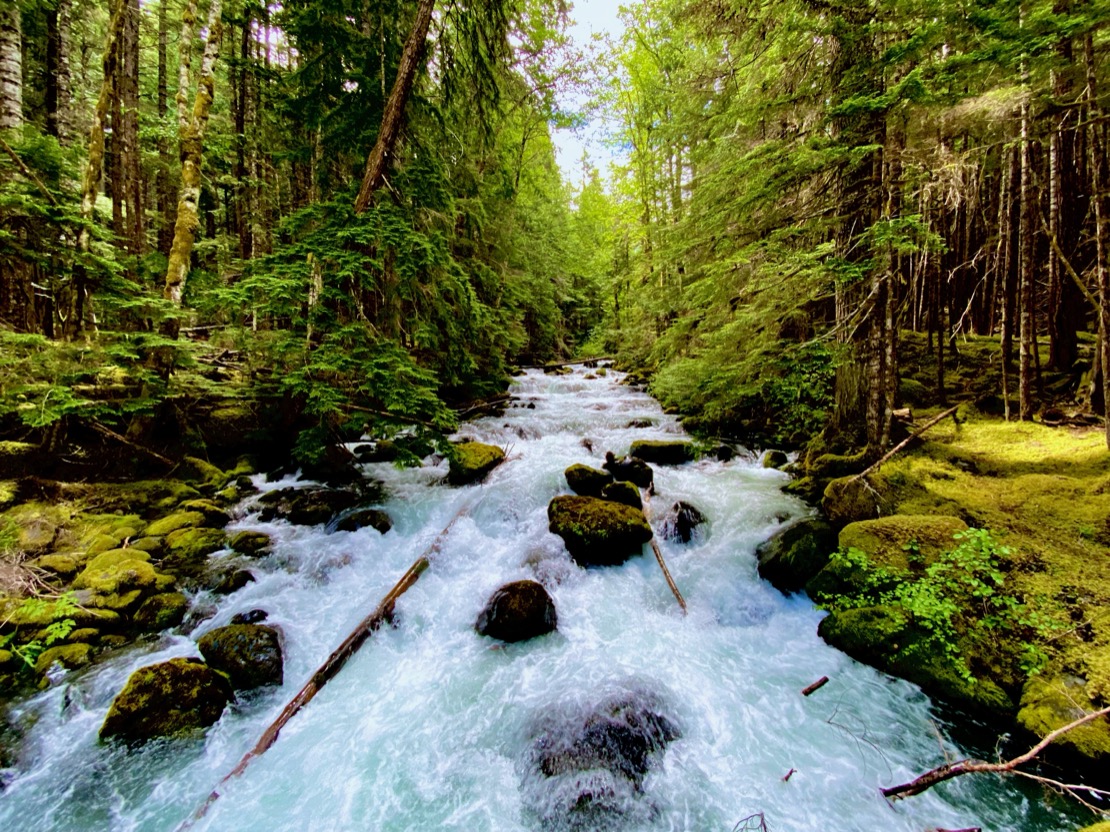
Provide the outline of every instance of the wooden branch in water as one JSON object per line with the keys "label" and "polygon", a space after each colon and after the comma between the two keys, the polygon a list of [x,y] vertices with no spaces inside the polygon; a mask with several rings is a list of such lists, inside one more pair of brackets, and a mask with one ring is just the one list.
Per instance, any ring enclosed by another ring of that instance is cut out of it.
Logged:
{"label": "wooden branch in water", "polygon": [[205,815],[210,805],[220,797],[219,787],[243,773],[253,759],[266,752],[278,739],[281,729],[336,675],[372,634],[391,618],[398,598],[411,588],[430,565],[429,556],[439,550],[445,537],[458,520],[468,513],[469,505],[460,509],[432,543],[385,596],[374,611],[364,619],[330,655],[264,732],[253,748],[247,752],[234,769],[225,776],[191,818],[178,827],[179,832],[189,827]]}
{"label": "wooden branch in water", "polygon": [[[1025,772],[1017,771],[1018,767],[1032,760],[1059,737],[1081,726],[1110,714],[1110,706],[1088,714],[1051,732],[1028,751],[1008,761],[993,763],[971,759],[948,763],[933,769],[906,783],[880,790],[884,796],[894,800],[920,794],[937,784],[961,775],[973,773],[1011,773],[1028,777]],[[1040,781],[1057,787],[1089,806],[1075,793],[1079,791],[1110,796],[1110,792],[1083,786],[1064,784],[1044,778],[1036,777]]]}
{"label": "wooden branch in water", "polygon": [[885,454],[878,460],[863,471],[851,478],[850,482],[854,482],[863,478],[889,460],[921,435],[957,410],[961,404],[957,404],[930,419],[916,431]]}
{"label": "wooden branch in water", "polygon": [[829,682],[829,676],[823,676],[801,690],[802,695],[808,697]]}
{"label": "wooden branch in water", "polygon": [[[684,615],[688,613],[687,606],[685,600],[674,581],[670,573],[657,542],[653,537],[650,542],[657,561],[662,571],[668,585],[674,595],[680,606]],[[644,492],[642,497],[645,517],[650,506],[649,492]]]}

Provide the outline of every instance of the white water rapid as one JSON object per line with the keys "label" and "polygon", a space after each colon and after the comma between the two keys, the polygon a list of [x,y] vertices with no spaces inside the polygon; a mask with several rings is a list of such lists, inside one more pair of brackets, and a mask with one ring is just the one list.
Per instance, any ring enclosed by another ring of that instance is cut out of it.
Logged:
{"label": "white water rapid", "polygon": [[[480,485],[454,489],[439,484],[447,464],[399,471],[388,464],[366,465],[368,473],[387,482],[393,531],[325,532],[325,528],[259,522],[248,500],[230,529],[257,529],[274,536],[274,553],[251,565],[258,580],[228,597],[195,599],[214,613],[191,633],[170,635],[68,677],[18,707],[17,721],[27,729],[24,753],[0,799],[0,830],[173,830],[192,814],[317,667],[464,505],[471,509],[449,532],[430,569],[397,604],[396,628],[380,630],[284,731],[272,749],[229,784],[194,830],[284,830],[522,830],[601,827],[603,818],[575,825],[557,810],[566,796],[529,766],[529,749],[537,722],[629,690],[650,692],[680,731],[605,829],[731,831],[743,818],[762,812],[771,832],[826,830],[905,832],[977,826],[994,831],[1075,829],[1062,808],[999,779],[966,777],[892,806],[877,791],[942,763],[931,703],[917,688],[860,665],[824,644],[815,633],[821,615],[804,596],[784,597],[756,576],[755,546],[807,508],[779,491],[786,476],[744,457],[657,468],[653,520],[678,498],[695,505],[708,517],[708,534],[690,544],[660,541],[671,571],[690,607],[683,618],[650,551],[617,568],[579,570],[547,527],[546,504],[567,489],[562,471],[576,461],[600,467],[606,449],[625,454],[633,438],[673,438],[682,431],[649,396],[619,385],[617,372],[593,381],[578,369],[563,378],[530,372],[514,385],[515,404],[502,415],[467,423],[460,434],[509,448],[509,460]],[[264,608],[285,633],[285,686],[241,698],[202,739],[152,744],[136,751],[99,745],[96,734],[110,703],[134,668],[172,657],[198,655],[193,639],[252,608]],[[472,624],[495,587],[528,576],[545,582],[557,606],[559,632],[520,644],[503,646],[476,634]],[[824,674],[832,681],[808,699],[799,690]],[[651,428],[628,428],[632,420],[651,420]]]}

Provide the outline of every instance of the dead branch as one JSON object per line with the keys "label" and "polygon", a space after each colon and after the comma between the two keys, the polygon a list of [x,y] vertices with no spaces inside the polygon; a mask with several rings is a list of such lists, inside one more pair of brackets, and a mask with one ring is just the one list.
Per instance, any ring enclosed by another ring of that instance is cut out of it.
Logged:
{"label": "dead branch", "polygon": [[96,431],[114,440],[145,454],[158,461],[171,466],[176,465],[172,460],[150,449],[138,444],[115,432],[95,420],[91,420],[89,424]]}
{"label": "dead branch", "polygon": [[916,431],[885,454],[868,468],[852,477],[848,482],[854,482],[860,480],[889,460],[908,445],[946,417],[954,413],[961,405],[957,404],[930,419]]}
{"label": "dead branch", "polygon": [[802,689],[801,694],[804,696],[808,697],[829,682],[829,676],[824,676]]}
{"label": "dead branch", "polygon": [[1016,770],[1022,765],[1032,760],[1059,737],[1081,726],[1110,714],[1110,706],[1090,713],[1049,733],[1028,751],[1005,762],[991,763],[979,760],[967,759],[939,766],[906,783],[880,790],[884,796],[894,800],[920,794],[937,784],[958,776],[973,773],[1013,774],[1027,777],[1058,788],[1096,811],[1104,813],[1108,810],[1093,807],[1081,799],[1076,792],[1081,791],[1091,794],[1110,797],[1110,791],[1101,790],[1090,787],[1067,784]]}
{"label": "dead branch", "polygon": [[[671,575],[658,545],[654,536],[650,542],[657,561],[662,571],[668,585],[680,606],[684,615],[688,614],[687,605],[681,593]],[[644,512],[646,516],[650,506],[650,490],[643,493]]]}

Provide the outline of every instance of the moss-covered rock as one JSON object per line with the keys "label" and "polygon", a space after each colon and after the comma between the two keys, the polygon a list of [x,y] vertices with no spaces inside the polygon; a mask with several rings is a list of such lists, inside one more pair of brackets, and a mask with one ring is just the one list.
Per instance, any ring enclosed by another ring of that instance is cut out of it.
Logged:
{"label": "moss-covered rock", "polygon": [[99,733],[101,740],[119,740],[132,744],[142,743],[155,738],[187,735],[208,727],[219,719],[228,703],[235,697],[226,678],[197,659],[177,658],[141,668],[132,673],[124,688],[113,701]]}
{"label": "moss-covered rock", "polygon": [[629,506],[635,509],[643,509],[643,504],[639,489],[630,482],[613,482],[606,485],[602,490],[600,495],[601,499],[619,503]]}
{"label": "moss-covered rock", "polygon": [[642,552],[642,546],[652,538],[653,532],[642,512],[622,504],[589,497],[573,496],[558,496],[548,506],[549,529],[563,539],[572,558],[581,566],[617,565]]}
{"label": "moss-covered rock", "polygon": [[[157,576],[154,568],[148,561],[150,556],[136,550],[112,550],[97,556],[77,577],[72,584],[75,589],[88,589],[96,596],[105,598],[137,590],[149,590],[157,584]],[[101,603],[93,601],[95,605],[112,609],[121,607],[116,603]]]}
{"label": "moss-covered rock", "polygon": [[607,452],[603,468],[611,473],[617,482],[630,482],[640,488],[649,488],[653,485],[654,475],[653,470],[649,464],[643,460],[632,458],[618,458],[611,452]]}
{"label": "moss-covered rock", "polygon": [[68,579],[74,576],[81,568],[80,562],[77,556],[72,554],[53,554],[41,556],[32,561],[31,565],[64,579]]}
{"label": "moss-covered rock", "polygon": [[383,535],[393,528],[393,522],[389,514],[379,509],[367,508],[353,511],[342,518],[336,527],[340,531],[354,531],[366,527],[372,527]]}
{"label": "moss-covered rock", "polygon": [[183,528],[166,535],[165,541],[168,551],[165,561],[177,564],[196,563],[211,554],[224,548],[226,544],[226,536],[222,530],[203,528]]}
{"label": "moss-covered rock", "polygon": [[[203,526],[210,528],[225,528],[231,519],[227,511],[211,500],[203,499],[187,500],[179,505],[179,510],[187,512],[198,512],[204,516]],[[148,529],[147,534],[165,534],[171,530],[153,532]]]}
{"label": "moss-covered rock", "polygon": [[205,514],[200,511],[190,510],[179,510],[150,523],[146,530],[147,536],[166,536],[173,532],[184,529],[199,528],[207,526]]}
{"label": "moss-covered rock", "polygon": [[828,564],[830,555],[837,549],[837,534],[831,525],[822,518],[806,518],[781,530],[757,549],[758,569],[760,576],[784,593],[798,592]]}
{"label": "moss-covered rock", "polygon": [[89,665],[92,660],[93,648],[87,643],[75,643],[51,647],[43,651],[38,657],[35,664],[35,672],[41,675],[51,668],[55,663],[70,671]]}
{"label": "moss-covered rock", "polygon": [[1078,832],[1110,832],[1110,821],[1103,821],[1083,828]]}
{"label": "moss-covered rock", "polygon": [[875,606],[834,612],[821,621],[817,632],[825,641],[853,658],[883,671],[918,684],[925,692],[981,715],[1000,720],[1013,717],[1014,705],[1008,695],[991,679],[980,677],[967,678],[939,646],[933,643],[909,623],[902,612],[891,606]]}
{"label": "moss-covered rock", "polygon": [[202,636],[198,642],[199,649],[209,666],[226,674],[234,690],[246,690],[268,685],[281,685],[283,680],[283,659],[280,632],[273,627],[256,624],[233,624],[212,630]]}
{"label": "moss-covered rock", "polygon": [[6,440],[0,442],[0,478],[17,478],[30,475],[35,473],[41,457],[38,446],[23,442]]}
{"label": "moss-covered rock", "polygon": [[767,468],[777,469],[781,468],[788,463],[789,459],[786,453],[780,450],[768,450],[764,455],[762,461],[762,467]]}
{"label": "moss-covered rock", "polygon": [[692,443],[680,440],[634,440],[630,446],[629,456],[648,462],[664,465],[679,465],[694,459],[695,455]]}
{"label": "moss-covered rock", "polygon": [[89,644],[94,644],[100,639],[100,632],[97,628],[83,627],[72,631],[64,638],[64,642],[68,644],[84,643]]}
{"label": "moss-covered rock", "polygon": [[902,570],[930,564],[941,554],[955,547],[954,534],[967,530],[967,524],[957,517],[938,515],[895,515],[851,523],[840,531],[838,542],[841,547],[857,549],[867,553],[876,564]]}
{"label": "moss-covered rock", "polygon": [[[1023,686],[1017,719],[1021,726],[1040,738],[1100,707],[1088,699],[1085,690],[1085,680],[1072,676],[1038,676],[1030,678]],[[1101,762],[1110,761],[1110,723],[1104,718],[1073,729],[1056,740],[1056,744],[1074,751],[1089,759]]]}
{"label": "moss-covered rock", "polygon": [[878,478],[871,476],[863,478],[848,476],[831,480],[826,487],[821,500],[821,507],[829,521],[838,527],[857,521],[872,519],[892,512],[891,502],[884,497],[882,485],[877,482]]}
{"label": "moss-covered rock", "polygon": [[282,489],[265,494],[259,500],[263,507],[259,517],[264,523],[274,519],[284,519],[295,525],[316,525],[325,524],[339,514],[355,506],[360,500],[359,495],[347,490],[313,487],[300,489],[294,488]]}
{"label": "moss-covered rock", "polygon": [[928,386],[914,378],[903,378],[898,381],[897,400],[900,404],[907,406],[923,406],[931,404],[933,397],[932,393]]}
{"label": "moss-covered rock", "polygon": [[262,556],[268,552],[272,542],[270,536],[261,532],[245,530],[232,534],[228,544],[233,551],[252,557]]}
{"label": "moss-covered rock", "polygon": [[574,464],[566,469],[564,473],[567,483],[571,490],[581,496],[600,497],[605,486],[613,482],[613,477],[611,473],[593,468],[583,464]]}
{"label": "moss-covered rock", "polygon": [[557,630],[557,615],[553,600],[541,584],[530,579],[507,583],[495,591],[476,620],[475,627],[478,633],[507,642],[520,642]]}
{"label": "moss-covered rock", "polygon": [[133,616],[133,624],[137,629],[148,632],[158,632],[181,625],[188,607],[188,601],[183,594],[176,592],[154,594],[149,597],[139,606]]}
{"label": "moss-covered rock", "polygon": [[145,552],[155,557],[164,554],[166,549],[164,537],[155,536],[144,536],[133,541],[129,544],[128,548]]}
{"label": "moss-covered rock", "polygon": [[449,465],[447,480],[451,485],[461,486],[481,480],[504,460],[505,453],[500,447],[477,442],[462,442],[453,446]]}

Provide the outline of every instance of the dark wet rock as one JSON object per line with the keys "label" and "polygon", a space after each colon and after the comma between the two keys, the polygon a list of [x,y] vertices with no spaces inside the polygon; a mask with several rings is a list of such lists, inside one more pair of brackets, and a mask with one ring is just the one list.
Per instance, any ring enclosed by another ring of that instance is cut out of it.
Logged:
{"label": "dark wet rock", "polygon": [[235,614],[232,618],[230,623],[234,625],[239,624],[258,624],[268,619],[268,613],[264,610],[256,608],[248,611]]}
{"label": "dark wet rock", "polygon": [[301,466],[303,477],[323,483],[334,488],[358,487],[363,481],[363,476],[356,466],[356,457],[344,445],[335,444],[327,446],[321,459],[315,462]]}
{"label": "dark wet rock", "polygon": [[233,534],[228,543],[229,547],[236,552],[251,557],[258,557],[268,553],[272,542],[270,536],[262,532],[246,530]]}
{"label": "dark wet rock", "polygon": [[198,647],[209,666],[227,675],[234,690],[246,690],[269,685],[281,685],[283,680],[283,658],[280,632],[276,628],[258,624],[233,624],[207,632],[198,640]]}
{"label": "dark wet rock", "polygon": [[629,456],[644,461],[664,465],[678,465],[694,460],[694,448],[690,442],[678,440],[635,440],[631,445]]}
{"label": "dark wet rock", "polygon": [[626,425],[626,429],[646,429],[654,427],[654,422],[650,419],[636,419],[629,421]]}
{"label": "dark wet rock", "polygon": [[612,473],[616,481],[624,481],[631,482],[639,488],[650,488],[653,483],[653,470],[647,463],[639,459],[621,458],[616,458],[612,452],[606,452],[606,461],[603,465],[604,469]]}
{"label": "dark wet rock", "polygon": [[789,462],[788,456],[785,452],[778,450],[768,450],[764,455],[762,462],[762,467],[767,468],[780,469]]}
{"label": "dark wet rock", "polygon": [[284,519],[295,525],[316,525],[325,524],[337,515],[355,506],[359,501],[359,496],[352,491],[326,488],[311,487],[307,488],[285,488],[263,495],[259,502],[263,507],[259,517],[264,523],[276,519]]}
{"label": "dark wet rock", "polygon": [[557,630],[557,615],[553,600],[542,585],[535,581],[521,580],[506,584],[495,591],[478,617],[474,627],[480,634],[508,642],[520,642]]}
{"label": "dark wet rock", "polygon": [[605,486],[613,482],[613,474],[581,464],[576,464],[566,468],[565,475],[568,485],[576,494],[583,496],[600,497]]}
{"label": "dark wet rock", "polygon": [[687,544],[702,533],[697,530],[706,522],[706,518],[702,512],[692,505],[683,501],[678,501],[671,506],[664,518],[661,535],[664,539],[677,540]]}
{"label": "dark wet rock", "polygon": [[372,444],[359,445],[353,451],[359,463],[393,462],[400,456],[400,450],[396,443],[390,440],[381,440]]}
{"label": "dark wet rock", "polygon": [[837,532],[828,522],[820,518],[807,518],[779,531],[757,549],[758,569],[760,576],[784,593],[798,592],[828,564],[830,556],[837,548]]}
{"label": "dark wet rock", "polygon": [[735,455],[735,452],[733,448],[727,445],[719,445],[714,451],[715,458],[721,462],[727,462],[733,459]]}
{"label": "dark wet rock", "polygon": [[602,490],[601,498],[605,500],[620,503],[636,509],[642,509],[643,505],[639,489],[630,482],[612,482]]}
{"label": "dark wet rock", "polygon": [[642,512],[622,504],[589,497],[573,496],[560,496],[552,500],[548,507],[549,529],[563,539],[572,558],[581,566],[617,565],[642,552],[642,546],[650,540],[653,533]]}
{"label": "dark wet rock", "polygon": [[173,592],[156,594],[145,600],[135,613],[133,619],[134,625],[141,630],[151,632],[156,632],[181,625],[188,607],[188,601],[182,593]]}
{"label": "dark wet rock", "polygon": [[450,484],[458,486],[480,481],[504,460],[505,453],[500,447],[477,442],[462,442],[453,446],[447,479]]}
{"label": "dark wet rock", "polygon": [[132,673],[125,686],[112,703],[99,734],[102,740],[119,740],[134,744],[157,738],[187,735],[208,727],[219,719],[226,706],[234,697],[230,683],[225,677],[195,658],[176,658],[165,662],[141,668]]}
{"label": "dark wet rock", "polygon": [[214,593],[221,595],[229,595],[245,587],[256,580],[254,576],[249,570],[243,569],[238,569],[219,575],[211,587]]}
{"label": "dark wet rock", "polygon": [[393,525],[392,519],[384,510],[369,508],[356,510],[342,517],[335,528],[341,531],[354,531],[366,527],[372,527],[382,534],[389,532]]}

